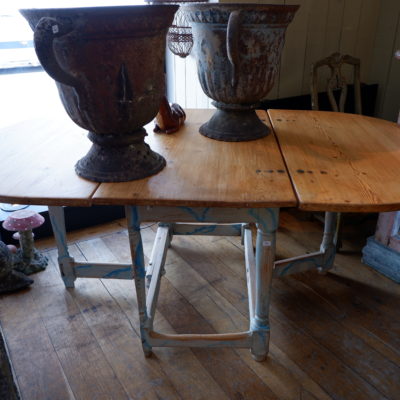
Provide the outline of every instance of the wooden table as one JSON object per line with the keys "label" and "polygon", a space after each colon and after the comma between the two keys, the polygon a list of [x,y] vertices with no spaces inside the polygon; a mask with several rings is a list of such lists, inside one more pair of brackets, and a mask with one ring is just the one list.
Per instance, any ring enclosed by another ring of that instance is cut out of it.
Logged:
{"label": "wooden table", "polygon": [[[333,113],[275,110],[258,114],[268,125],[271,121],[276,134],[253,142],[231,143],[215,141],[198,134],[199,125],[210,117],[212,110],[189,110],[186,125],[175,135],[149,135],[148,141],[153,149],[164,155],[168,166],[155,176],[132,182],[99,184],[87,181],[74,174],[73,165],[88,149],[89,143],[80,130],[66,119],[61,122],[35,121],[0,131],[1,142],[0,156],[3,161],[0,201],[49,205],[49,212],[58,249],[61,275],[67,287],[73,287],[76,278],[101,278],[134,279],[140,316],[143,349],[148,356],[154,346],[250,347],[255,360],[263,360],[268,353],[269,333],[269,303],[272,277],[312,268],[326,270],[332,266],[335,254],[334,231],[337,211],[384,211],[400,209],[400,189],[396,183],[396,168],[400,160],[400,130],[395,124],[370,118]],[[156,332],[153,328],[154,315],[167,251],[173,236],[182,234],[221,235],[242,235],[245,252],[250,318],[249,328],[246,332],[204,335],[172,335]],[[126,209],[132,264],[103,264],[75,261],[68,252],[62,204],[88,206],[93,204],[124,205]],[[296,206],[308,210],[328,211],[320,251],[291,259],[275,261],[275,233],[278,226],[279,208]],[[140,231],[140,221],[160,222],[149,266],[145,267]],[[251,223],[257,224],[257,246],[253,252]]]}

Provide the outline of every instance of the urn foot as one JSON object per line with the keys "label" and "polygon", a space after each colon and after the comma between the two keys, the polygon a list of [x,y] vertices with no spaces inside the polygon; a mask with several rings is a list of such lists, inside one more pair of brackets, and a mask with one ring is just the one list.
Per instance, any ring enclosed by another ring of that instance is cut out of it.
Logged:
{"label": "urn foot", "polygon": [[260,120],[254,110],[240,110],[218,109],[217,110],[209,121],[201,126],[199,130],[201,134],[210,138],[222,141],[230,141],[234,142],[239,141],[246,141],[255,140],[267,136],[269,132],[269,128]]}
{"label": "urn foot", "polygon": [[159,154],[151,150],[148,144],[143,141],[147,133],[143,128],[128,135],[102,135],[89,132],[88,138],[94,143],[89,151],[83,158],[79,160],[75,166],[76,173],[80,176],[89,180],[97,182],[120,182],[141,179],[157,173],[165,167],[166,163],[165,159]]}

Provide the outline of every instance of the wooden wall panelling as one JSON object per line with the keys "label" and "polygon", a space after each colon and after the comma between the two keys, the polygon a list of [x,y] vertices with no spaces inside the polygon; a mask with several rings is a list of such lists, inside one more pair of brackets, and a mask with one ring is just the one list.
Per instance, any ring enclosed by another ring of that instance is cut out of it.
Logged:
{"label": "wooden wall panelling", "polygon": [[[340,50],[340,41],[342,33],[343,16],[344,12],[345,0],[329,0],[327,17],[325,30],[324,47],[322,58],[324,58]],[[326,67],[320,70],[318,74],[319,76],[319,84],[318,91],[326,91],[327,80],[330,78],[330,69]],[[307,72],[311,74],[311,69]],[[319,60],[314,60],[315,62]]]}
{"label": "wooden wall panelling", "polygon": [[[186,59],[186,77],[187,81],[186,88],[187,108],[209,108],[209,98],[205,94],[202,89],[198,77],[196,60],[193,54],[190,54]],[[194,98],[195,105],[192,106],[188,101],[190,97]]]}
{"label": "wooden wall panelling", "polygon": [[[312,64],[323,58],[327,57],[333,53],[339,51],[340,38],[342,33],[342,29],[343,15],[345,0],[329,0],[324,36],[324,49],[321,57],[317,60],[312,60]],[[330,76],[330,72],[329,68],[322,68],[318,73],[318,91],[326,91],[326,83]],[[311,74],[311,67],[304,72]],[[310,93],[310,87],[309,92],[304,94]],[[309,39],[313,41],[313,38]]]}
{"label": "wooden wall panelling", "polygon": [[389,119],[394,121],[397,120],[399,107],[400,107],[400,61],[392,57],[396,50],[400,49],[400,9],[397,15],[397,21],[395,38],[390,60],[389,67],[386,90],[385,96],[382,107],[382,118]]}
{"label": "wooden wall panelling", "polygon": [[[400,11],[400,2],[397,0],[385,0],[381,5],[375,37],[374,43],[370,45],[374,48],[371,66],[369,73],[369,81],[379,83],[376,111],[376,115],[384,118],[388,115],[384,111],[384,106],[386,94],[388,88],[390,71],[390,66],[393,59],[393,54],[395,50],[394,46],[396,33],[398,34],[398,23]],[[398,103],[395,104],[398,110]],[[393,122],[397,119],[393,117]]]}
{"label": "wooden wall panelling", "polygon": [[340,42],[339,47],[339,52],[344,54],[348,54],[353,55],[355,51],[359,26],[360,17],[363,0],[345,0],[342,23],[342,29]]}
{"label": "wooden wall panelling", "polygon": [[[287,30],[286,38],[282,56],[279,76],[280,80],[275,85],[279,90],[279,97],[283,98],[300,95],[302,88],[302,83],[304,70],[305,52],[304,50],[306,45],[309,16],[311,0],[296,0],[295,3],[301,5],[292,22],[289,26]],[[272,99],[271,94],[267,97]]]}
{"label": "wooden wall panelling", "polygon": [[186,103],[185,107],[190,108],[203,108],[198,106],[198,90],[200,90],[205,98],[204,92],[203,93],[198,80],[196,63],[193,55],[190,55],[184,59],[177,56],[174,58],[179,58],[179,62],[184,61],[185,65],[185,76],[181,78],[185,80],[186,84],[185,91],[185,95]]}
{"label": "wooden wall panelling", "polygon": [[171,53],[172,58],[173,57],[175,69],[175,98],[174,102],[178,102],[183,108],[187,108],[187,104],[188,100],[186,96],[186,60],[179,57],[175,56]]}
{"label": "wooden wall panelling", "polygon": [[374,43],[382,0],[363,0],[361,7],[359,21],[359,26],[357,34],[356,44],[353,56],[359,58],[361,61],[361,67],[360,72],[361,82],[375,83],[374,81],[368,82],[370,66],[373,55],[373,46],[370,44]]}
{"label": "wooden wall panelling", "polygon": [[[344,5],[343,14],[342,26],[342,30],[340,38],[339,51],[342,54],[347,54],[354,55],[356,50],[357,44],[357,38],[360,27],[359,25],[362,5],[363,0],[346,0]],[[347,82],[353,82],[353,68],[349,65],[344,65],[342,69],[342,73]],[[365,60],[361,60],[361,65],[365,65]]]}
{"label": "wooden wall panelling", "polygon": [[326,25],[325,34],[324,55],[328,56],[333,53],[339,51],[340,37],[341,39],[342,24],[345,0],[329,0],[328,9],[327,21]]}
{"label": "wooden wall panelling", "polygon": [[173,54],[170,52],[168,48],[166,50],[166,55],[165,59],[166,65],[166,79],[167,97],[170,103],[171,102],[175,102],[176,97],[175,90],[175,82],[176,78],[175,71],[175,63]]}
{"label": "wooden wall panelling", "polygon": [[[302,83],[302,92],[299,94],[310,94],[310,72],[312,63],[324,57],[325,57],[325,29],[327,21],[329,0],[311,0],[309,7],[309,17],[307,33],[307,38],[305,50],[305,58]],[[286,79],[282,75],[281,79]]]}

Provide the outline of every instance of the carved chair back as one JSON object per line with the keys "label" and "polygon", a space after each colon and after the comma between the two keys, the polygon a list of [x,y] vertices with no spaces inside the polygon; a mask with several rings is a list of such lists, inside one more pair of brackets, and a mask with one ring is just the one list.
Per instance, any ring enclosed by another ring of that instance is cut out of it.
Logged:
{"label": "carved chair back", "polygon": [[[354,100],[355,100],[354,108],[356,114],[362,114],[361,99],[360,74],[360,60],[348,55],[342,55],[339,53],[333,53],[333,54],[317,62],[312,65],[311,94],[312,110],[319,110],[318,93],[318,74],[321,68],[329,67],[330,71],[330,76],[327,81],[327,85],[326,89],[329,101],[333,111],[340,112],[344,112],[346,101],[347,100],[348,84],[342,70],[342,66],[347,64],[353,67]],[[333,92],[337,90],[340,90],[340,95],[338,101]]]}

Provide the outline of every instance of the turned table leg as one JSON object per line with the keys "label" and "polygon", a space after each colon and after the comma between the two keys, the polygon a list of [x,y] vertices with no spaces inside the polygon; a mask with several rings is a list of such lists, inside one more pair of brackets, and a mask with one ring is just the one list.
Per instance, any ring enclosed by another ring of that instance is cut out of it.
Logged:
{"label": "turned table leg", "polygon": [[276,230],[278,226],[278,209],[267,209],[257,217],[256,263],[255,274],[256,287],[255,310],[253,319],[252,319],[250,328],[253,335],[253,340],[251,348],[251,352],[255,361],[262,361],[266,359],[269,349],[270,330],[269,315],[271,292],[275,257],[276,237]]}

